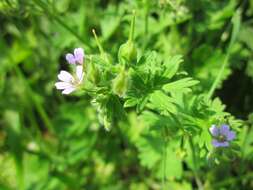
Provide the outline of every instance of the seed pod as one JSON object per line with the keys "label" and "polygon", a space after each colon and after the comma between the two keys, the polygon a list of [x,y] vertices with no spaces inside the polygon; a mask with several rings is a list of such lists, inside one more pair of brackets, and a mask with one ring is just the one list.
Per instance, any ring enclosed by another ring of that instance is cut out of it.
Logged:
{"label": "seed pod", "polygon": [[129,40],[128,41],[120,46],[118,54],[120,64],[121,63],[128,63],[135,62],[137,58],[137,50],[133,41]]}
{"label": "seed pod", "polygon": [[114,93],[121,97],[124,97],[128,87],[128,74],[124,67],[123,67],[118,75],[113,81],[112,85],[113,91]]}

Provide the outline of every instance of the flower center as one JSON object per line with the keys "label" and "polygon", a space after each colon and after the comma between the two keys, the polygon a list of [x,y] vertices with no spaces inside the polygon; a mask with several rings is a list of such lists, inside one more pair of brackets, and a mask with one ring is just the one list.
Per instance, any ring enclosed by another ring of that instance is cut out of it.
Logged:
{"label": "flower center", "polygon": [[72,81],[71,82],[73,86],[75,86],[79,85],[79,82],[77,77],[73,77]]}
{"label": "flower center", "polygon": [[223,135],[219,135],[217,140],[221,142],[222,142],[226,141],[226,137]]}

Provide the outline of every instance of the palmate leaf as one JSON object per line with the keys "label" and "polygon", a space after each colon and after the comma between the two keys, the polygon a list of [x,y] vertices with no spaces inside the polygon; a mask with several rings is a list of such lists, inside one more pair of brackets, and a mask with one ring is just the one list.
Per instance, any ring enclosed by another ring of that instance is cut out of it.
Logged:
{"label": "palmate leaf", "polygon": [[[166,157],[163,157],[161,163],[160,161],[159,168],[157,174],[161,179],[165,173],[167,178],[172,179],[170,178],[175,178],[180,179],[182,176],[183,169],[182,168],[182,162],[178,155],[174,152],[176,152],[176,149],[171,145],[168,146],[170,147],[167,147]],[[166,162],[166,163],[163,162],[167,161]],[[164,170],[165,168],[165,171]]]}
{"label": "palmate leaf", "polygon": [[[175,153],[179,149],[179,144],[174,142],[171,138],[165,150],[165,145],[164,136],[161,134],[165,126],[167,129],[167,133],[171,136],[178,134],[179,127],[177,121],[175,121],[173,117],[159,114],[149,111],[145,111],[141,114],[141,118],[145,124],[149,126],[150,130],[137,142],[137,147],[140,153],[139,156],[142,165],[153,171],[156,175],[160,179],[164,177],[164,173],[167,178],[180,178],[182,175],[182,162]],[[164,153],[166,149],[166,154]]]}
{"label": "palmate leaf", "polygon": [[161,78],[170,79],[178,72],[180,65],[181,64],[183,60],[181,55],[169,56],[171,57],[166,58],[166,60],[162,60],[161,55],[160,55],[154,51],[152,51],[145,54],[145,55],[141,57],[137,64],[137,65],[138,66],[133,68],[140,73],[142,73],[143,78],[145,81],[153,79],[155,77]]}
{"label": "palmate leaf", "polygon": [[189,77],[176,80],[174,78],[178,71],[182,60],[182,56],[178,55],[170,57],[163,62],[160,57],[156,52],[152,51],[147,53],[141,57],[137,64],[130,70],[130,78],[131,80],[124,107],[129,107],[136,106],[138,113],[146,106],[146,104],[150,101],[154,103],[150,105],[156,105],[156,103],[160,102],[159,104],[161,105],[165,103],[168,109],[172,109],[173,105],[165,102],[165,100],[161,100],[164,98],[168,100],[170,99],[166,95],[158,94],[157,91],[162,90],[168,93],[179,92],[189,92],[192,86],[196,85],[199,82]]}
{"label": "palmate leaf", "polygon": [[179,93],[173,93],[172,96],[174,100],[174,103],[177,108],[178,112],[186,115],[193,116],[196,118],[202,118],[206,119],[207,115],[210,115],[215,112],[210,110],[210,108],[206,102],[205,100],[205,96],[201,95],[199,96],[195,96],[191,93],[186,94],[181,92]]}
{"label": "palmate leaf", "polygon": [[171,97],[165,94],[164,92],[160,91],[155,91],[155,92],[151,94],[149,100],[149,105],[148,103],[147,107],[153,110],[157,110],[158,111],[162,114],[168,115],[169,111],[170,113],[174,113],[176,112],[176,108],[174,104],[174,99]]}
{"label": "palmate leaf", "polygon": [[141,164],[142,165],[153,171],[156,175],[157,178],[163,178],[164,173],[164,171],[167,178],[181,178],[182,174],[182,162],[175,152],[179,147],[179,144],[174,141],[169,141],[169,142],[166,147],[166,155],[165,152],[164,141],[162,137],[161,139],[161,134],[157,133],[149,133],[148,135],[144,135],[137,143],[137,147],[139,151],[139,157]]}
{"label": "palmate leaf", "polygon": [[97,108],[98,116],[100,120],[100,123],[103,124],[106,130],[110,130],[112,126],[116,125],[119,121],[125,120],[126,118],[125,112],[121,103],[119,99],[116,95],[109,94],[108,96],[104,96],[98,97],[92,101],[93,105]]}
{"label": "palmate leaf", "polygon": [[158,114],[154,113],[150,111],[144,111],[141,115],[140,117],[143,121],[145,123],[153,129],[153,128],[157,128],[160,129],[165,126],[169,128],[167,129],[171,131],[171,132],[175,132],[178,128],[177,126],[176,128],[176,123],[173,119],[172,117]]}
{"label": "palmate leaf", "polygon": [[162,152],[162,146],[161,146],[163,143],[162,139],[160,137],[156,137],[149,135],[145,135],[147,136],[144,136],[139,140],[137,145],[139,152],[139,157],[141,164],[149,169],[152,169],[157,165],[161,158]]}

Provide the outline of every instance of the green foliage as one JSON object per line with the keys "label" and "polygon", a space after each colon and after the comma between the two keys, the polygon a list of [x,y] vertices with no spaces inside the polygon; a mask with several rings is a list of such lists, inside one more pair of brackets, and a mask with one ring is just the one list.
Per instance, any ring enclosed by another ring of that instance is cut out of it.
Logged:
{"label": "green foliage", "polygon": [[[1,32],[0,37],[0,109],[0,189],[40,190],[71,189],[127,190],[170,189],[175,190],[252,189],[253,137],[253,61],[252,57],[253,43],[251,36],[252,31],[253,1],[226,0],[222,1],[187,0],[158,0],[108,1],[94,0],[90,1],[50,0],[1,0],[0,5]],[[83,83],[78,90],[68,96],[61,95],[54,85],[57,79],[57,73],[61,70],[73,71],[75,66],[67,64],[65,55],[77,47],[82,47],[85,51]],[[213,138],[209,128],[214,125],[228,124],[237,135],[227,148],[215,148],[212,144]]]}

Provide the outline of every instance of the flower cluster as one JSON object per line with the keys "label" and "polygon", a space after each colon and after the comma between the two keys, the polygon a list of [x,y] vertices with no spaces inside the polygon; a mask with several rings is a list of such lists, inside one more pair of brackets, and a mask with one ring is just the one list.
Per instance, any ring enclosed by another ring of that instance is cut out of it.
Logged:
{"label": "flower cluster", "polygon": [[82,66],[84,59],[84,52],[82,48],[77,48],[74,50],[74,54],[68,53],[66,56],[66,60],[67,60],[69,64],[73,64],[76,66],[75,69],[75,75],[73,75],[68,72],[63,70],[58,74],[58,78],[60,81],[55,83],[55,85],[58,90],[62,90],[62,94],[69,94],[76,90],[81,83],[82,83],[84,74],[83,71],[83,64]]}
{"label": "flower cluster", "polygon": [[215,126],[217,125],[212,125],[209,130],[212,135],[214,139],[212,141],[213,146],[217,148],[218,147],[227,147],[229,146],[229,142],[233,140],[235,137],[235,132],[231,130],[230,129],[229,125],[224,124],[219,127]]}

